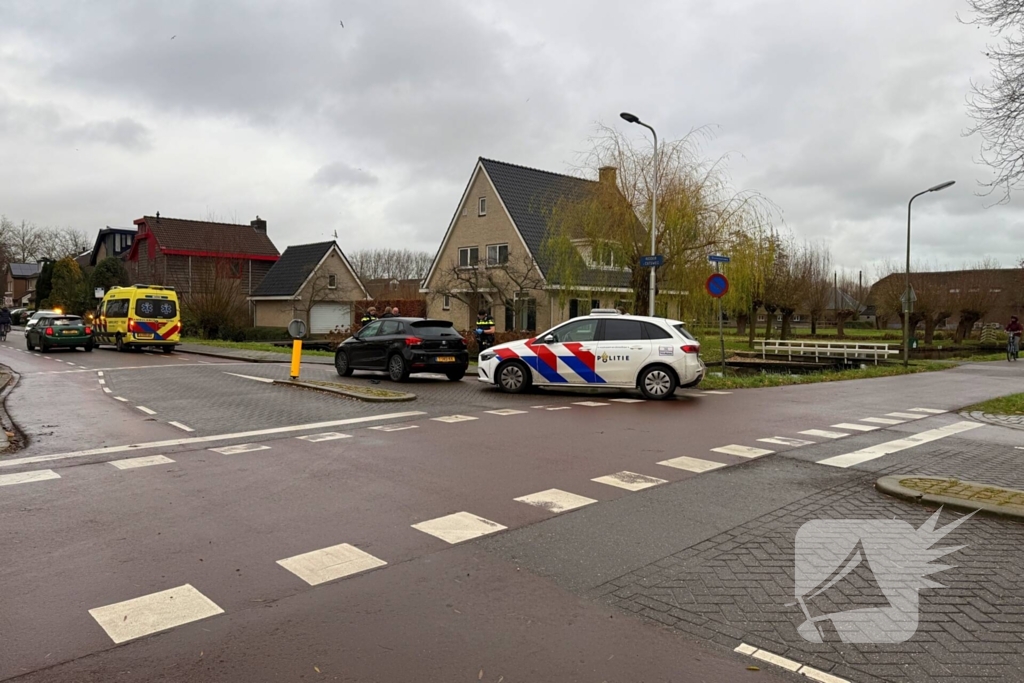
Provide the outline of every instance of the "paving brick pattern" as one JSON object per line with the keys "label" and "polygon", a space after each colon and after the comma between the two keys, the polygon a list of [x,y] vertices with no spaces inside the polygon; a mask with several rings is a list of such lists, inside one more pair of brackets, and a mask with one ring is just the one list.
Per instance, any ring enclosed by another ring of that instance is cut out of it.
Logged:
{"label": "paving brick pattern", "polygon": [[[944,558],[954,568],[932,576],[947,589],[922,589],[919,628],[911,639],[898,645],[842,644],[834,631],[820,645],[807,642],[796,632],[805,616],[794,603],[794,540],[799,527],[813,519],[903,519],[918,528],[933,511],[885,496],[872,488],[878,473],[864,476],[817,494],[597,587],[594,593],[620,608],[704,640],[732,648],[742,641],[853,681],[1024,681],[1024,524],[978,515],[966,522],[937,545],[968,547]],[[900,464],[884,474],[937,473],[1012,486],[1024,478],[1019,465],[1023,453],[1002,447],[977,445],[972,449],[937,449],[927,453],[927,466]],[[868,574],[860,568],[815,600],[815,608],[828,612],[888,604]],[[940,526],[959,518],[959,513],[943,512]]]}
{"label": "paving brick pattern", "polygon": [[1024,491],[988,486],[980,486],[953,479],[943,479],[919,477],[908,477],[899,481],[900,486],[926,494],[996,505],[1019,512],[1024,511]]}
{"label": "paving brick pattern", "polygon": [[1000,426],[1017,429],[1024,429],[1024,415],[1009,415],[985,413],[980,411],[961,412],[961,415],[980,421]]}

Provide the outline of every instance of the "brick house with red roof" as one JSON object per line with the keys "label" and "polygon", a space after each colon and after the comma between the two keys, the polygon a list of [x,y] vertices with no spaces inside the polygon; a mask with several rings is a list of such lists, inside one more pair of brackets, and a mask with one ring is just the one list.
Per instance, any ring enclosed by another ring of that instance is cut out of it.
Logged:
{"label": "brick house with red roof", "polygon": [[207,291],[217,283],[236,283],[242,295],[249,296],[259,287],[267,273],[281,255],[267,235],[267,222],[258,217],[249,224],[232,224],[161,217],[159,213],[155,216],[145,216],[134,221],[138,230],[131,248],[126,257],[126,265],[133,282],[171,286],[184,298]]}

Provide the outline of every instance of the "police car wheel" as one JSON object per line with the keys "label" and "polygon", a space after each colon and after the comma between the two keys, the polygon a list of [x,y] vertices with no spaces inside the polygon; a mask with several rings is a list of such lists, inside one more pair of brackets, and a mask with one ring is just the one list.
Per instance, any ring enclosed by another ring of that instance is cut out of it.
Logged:
{"label": "police car wheel", "polygon": [[497,372],[497,383],[500,390],[506,393],[521,393],[527,390],[530,384],[530,376],[525,366],[519,362],[511,361],[500,366]]}
{"label": "police car wheel", "polygon": [[335,367],[338,374],[343,377],[352,376],[353,370],[349,362],[348,355],[342,351],[338,351],[335,356]]}
{"label": "police car wheel", "polygon": [[656,400],[666,399],[674,393],[677,383],[675,376],[670,370],[662,366],[655,366],[646,369],[641,373],[638,384],[642,393],[647,399]]}

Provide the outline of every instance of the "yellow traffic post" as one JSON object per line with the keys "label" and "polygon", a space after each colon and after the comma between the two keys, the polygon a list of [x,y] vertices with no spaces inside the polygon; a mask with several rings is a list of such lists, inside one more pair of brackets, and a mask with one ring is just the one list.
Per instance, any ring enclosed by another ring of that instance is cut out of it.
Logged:
{"label": "yellow traffic post", "polygon": [[302,343],[301,339],[294,339],[291,360],[290,378],[293,380],[297,380],[300,376],[300,372],[302,348]]}
{"label": "yellow traffic post", "polygon": [[293,344],[291,360],[290,376],[291,380],[297,380],[300,375],[302,347],[302,338],[306,333],[306,325],[304,321],[296,319],[290,322],[288,326],[288,332],[293,338]]}

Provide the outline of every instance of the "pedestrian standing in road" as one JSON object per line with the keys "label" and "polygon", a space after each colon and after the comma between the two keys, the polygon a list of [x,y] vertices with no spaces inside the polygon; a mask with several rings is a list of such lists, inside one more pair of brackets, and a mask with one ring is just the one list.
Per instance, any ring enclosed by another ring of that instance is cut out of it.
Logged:
{"label": "pedestrian standing in road", "polygon": [[377,319],[376,309],[373,305],[367,309],[360,321],[360,325],[363,327]]}

